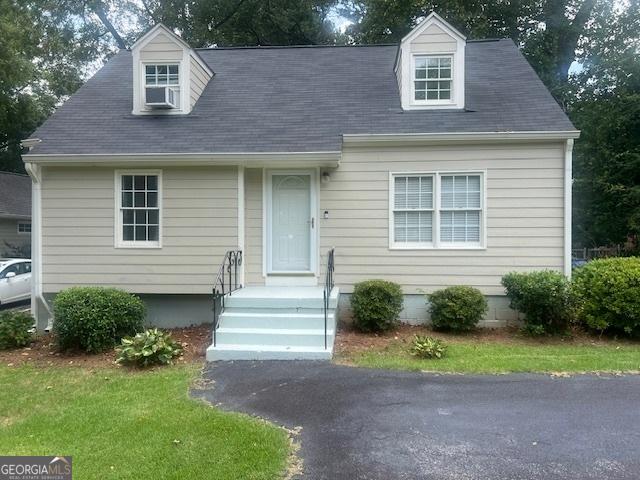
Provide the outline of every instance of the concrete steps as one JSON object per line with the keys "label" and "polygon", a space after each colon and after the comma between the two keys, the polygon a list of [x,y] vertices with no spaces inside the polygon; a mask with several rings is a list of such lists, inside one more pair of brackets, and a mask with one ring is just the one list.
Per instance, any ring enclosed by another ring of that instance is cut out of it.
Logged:
{"label": "concrete steps", "polygon": [[207,348],[207,360],[242,360],[331,359],[333,351],[339,294],[338,287],[334,288],[330,298],[327,319],[327,346],[325,350],[325,330],[323,292],[323,287],[246,287],[225,298],[225,310],[220,316],[219,326],[216,333],[216,344]]}

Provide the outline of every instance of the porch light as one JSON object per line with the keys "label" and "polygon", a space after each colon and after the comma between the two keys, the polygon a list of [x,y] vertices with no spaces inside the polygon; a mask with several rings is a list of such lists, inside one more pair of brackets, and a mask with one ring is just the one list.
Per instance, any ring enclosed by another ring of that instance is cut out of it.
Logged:
{"label": "porch light", "polygon": [[322,173],[321,181],[325,184],[330,182],[330,173],[327,171],[326,171]]}

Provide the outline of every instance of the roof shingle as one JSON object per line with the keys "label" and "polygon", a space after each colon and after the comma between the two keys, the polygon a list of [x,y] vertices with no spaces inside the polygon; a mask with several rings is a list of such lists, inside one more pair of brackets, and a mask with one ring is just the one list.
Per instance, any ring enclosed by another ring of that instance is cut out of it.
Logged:
{"label": "roof shingle", "polygon": [[31,180],[29,176],[6,172],[0,172],[0,217],[31,217]]}
{"label": "roof shingle", "polygon": [[132,59],[130,51],[121,51],[45,122],[32,136],[43,141],[31,151],[35,154],[85,154],[303,152],[340,151],[343,134],[556,131],[576,130],[511,40],[468,42],[466,50],[466,110],[438,110],[402,111],[393,67],[397,46],[389,46],[202,49],[197,52],[215,73],[190,115],[183,116],[132,116]]}

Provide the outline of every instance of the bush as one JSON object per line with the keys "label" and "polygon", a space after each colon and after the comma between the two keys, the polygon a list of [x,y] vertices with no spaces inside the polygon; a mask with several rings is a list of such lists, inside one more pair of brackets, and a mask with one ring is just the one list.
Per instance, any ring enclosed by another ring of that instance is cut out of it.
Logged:
{"label": "bush", "polygon": [[562,273],[556,271],[547,270],[525,273],[512,272],[502,277],[502,283],[511,302],[511,307],[519,311],[525,315],[525,331],[532,334],[555,333],[561,333],[566,331],[571,320],[571,295],[570,283]]}
{"label": "bush", "polygon": [[34,325],[34,320],[32,316],[25,312],[7,310],[9,311],[0,312],[0,350],[12,348],[23,347],[30,343],[32,336],[31,332]]}
{"label": "bush", "polygon": [[59,347],[63,350],[74,348],[82,349],[90,353],[100,352],[112,348],[125,336],[133,335],[142,330],[145,316],[145,306],[139,297],[114,288],[88,287],[75,287],[59,292],[54,301],[54,332]]}
{"label": "bush", "polygon": [[486,313],[488,309],[487,301],[482,293],[478,290],[472,287],[464,286],[453,286],[432,293],[427,295],[430,305],[429,307],[431,315],[432,324],[435,329],[457,331],[469,331],[475,328],[478,323]]}
{"label": "bush", "polygon": [[389,330],[397,326],[398,322],[398,318],[403,308],[403,296],[401,288],[398,284],[382,280],[370,280],[356,284],[351,299],[351,305],[354,316],[355,326],[360,330],[364,332],[380,332]]}
{"label": "bush", "polygon": [[446,353],[447,347],[441,340],[432,337],[426,336],[415,335],[411,349],[411,354],[420,358],[434,358],[438,359],[443,357]]}
{"label": "bush", "polygon": [[636,257],[603,259],[591,261],[574,272],[573,290],[577,301],[579,318],[590,328],[601,332],[607,330],[634,336],[640,335],[640,258]]}
{"label": "bush", "polygon": [[165,365],[171,363],[174,358],[180,356],[183,350],[181,344],[172,339],[170,334],[154,328],[155,329],[149,329],[132,337],[123,338],[121,342],[121,346],[117,348],[117,363],[145,367],[153,365]]}

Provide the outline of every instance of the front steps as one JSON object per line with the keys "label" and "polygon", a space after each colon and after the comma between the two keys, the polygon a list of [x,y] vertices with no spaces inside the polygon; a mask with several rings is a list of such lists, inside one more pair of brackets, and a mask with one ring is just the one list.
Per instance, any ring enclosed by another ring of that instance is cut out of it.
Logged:
{"label": "front steps", "polygon": [[339,289],[334,287],[329,302],[327,321],[327,346],[325,350],[323,287],[292,287],[271,286],[267,287],[246,287],[225,298],[225,311],[221,314],[216,336],[216,345],[211,345],[207,350],[207,361],[224,360],[284,360],[289,359],[326,360],[331,359],[335,337]]}

